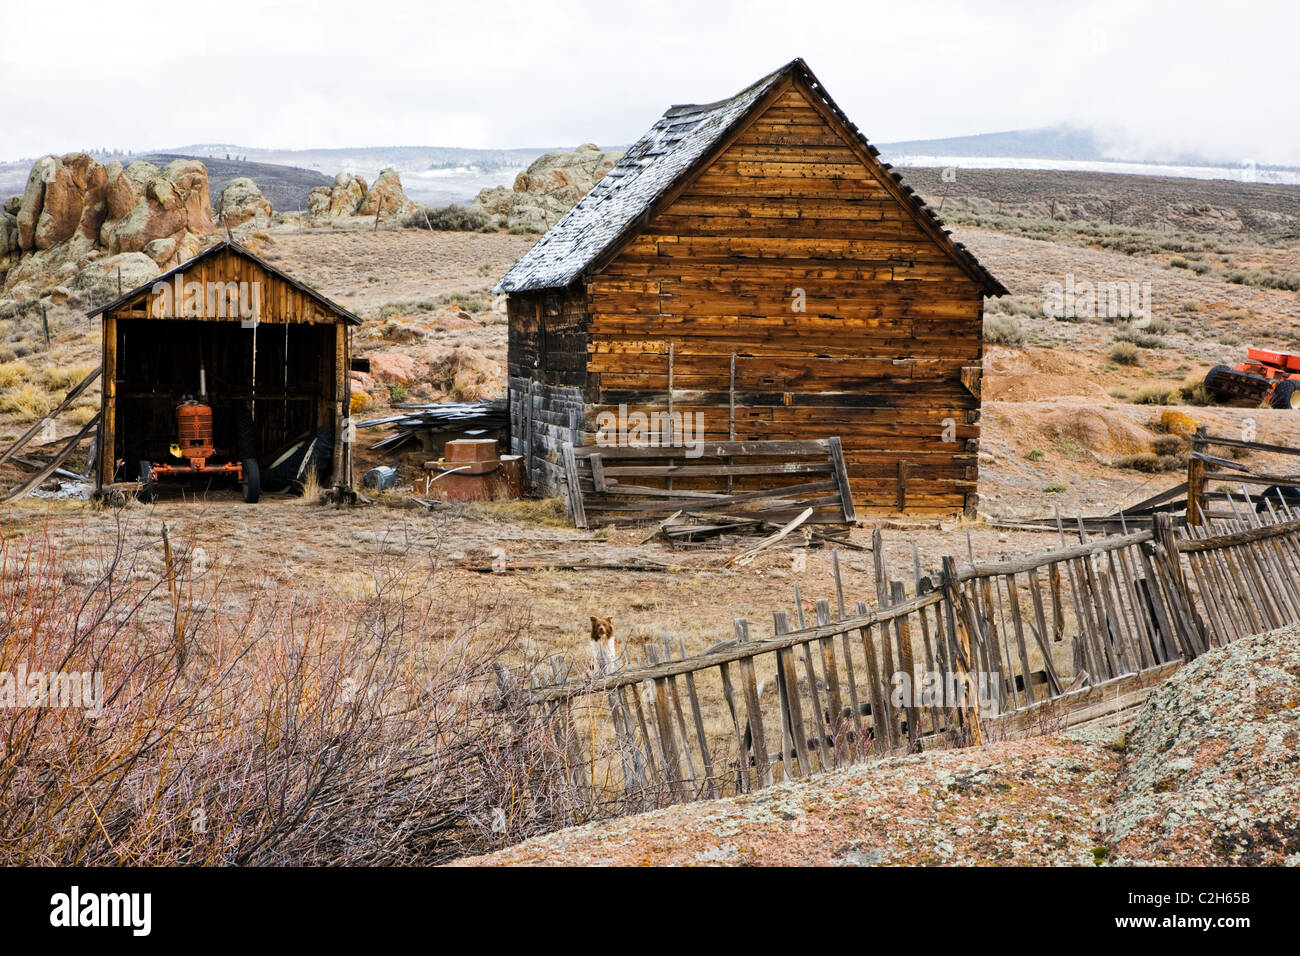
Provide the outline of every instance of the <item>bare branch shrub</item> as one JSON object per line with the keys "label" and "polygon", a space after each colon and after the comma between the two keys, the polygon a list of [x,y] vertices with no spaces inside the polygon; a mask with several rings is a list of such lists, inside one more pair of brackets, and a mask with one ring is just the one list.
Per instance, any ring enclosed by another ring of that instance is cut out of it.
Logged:
{"label": "bare branch shrub", "polygon": [[0,865],[325,865],[434,863],[617,811],[620,805],[574,761],[565,717],[519,704],[520,691],[501,662],[529,621],[489,591],[468,586],[426,552],[375,565],[365,599],[354,601],[276,581],[240,593],[222,566],[198,568],[188,559],[193,543],[179,542],[171,576],[160,560],[161,544],[128,529],[123,519],[111,544],[60,551],[46,534],[0,540],[0,674],[98,672],[104,678],[102,714],[38,699],[0,708]]}

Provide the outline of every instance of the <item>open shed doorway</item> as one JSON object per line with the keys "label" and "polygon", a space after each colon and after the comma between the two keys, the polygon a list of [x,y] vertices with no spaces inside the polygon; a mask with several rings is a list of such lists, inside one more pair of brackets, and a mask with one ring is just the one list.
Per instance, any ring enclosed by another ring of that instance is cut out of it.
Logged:
{"label": "open shed doorway", "polygon": [[261,323],[245,327],[237,323],[188,320],[124,319],[117,322],[117,423],[115,458],[122,462],[120,480],[138,479],[141,460],[165,461],[177,433],[176,405],[186,397],[199,397],[201,367],[213,416],[213,443],[218,457],[267,460],[280,450],[330,424],[333,399],[328,387],[332,380],[335,327],[315,324]]}

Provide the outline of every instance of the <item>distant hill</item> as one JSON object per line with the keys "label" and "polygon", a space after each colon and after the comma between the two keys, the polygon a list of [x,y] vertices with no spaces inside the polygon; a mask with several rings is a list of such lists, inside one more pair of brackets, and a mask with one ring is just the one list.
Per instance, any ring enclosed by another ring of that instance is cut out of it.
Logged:
{"label": "distant hill", "polygon": [[247,177],[252,179],[276,211],[305,209],[307,193],[314,187],[331,185],[334,179],[318,171],[293,166],[172,153],[154,153],[132,158],[145,161],[161,167],[178,158],[198,159],[207,166],[211,196],[214,204],[227,183],[236,178]]}
{"label": "distant hill", "polygon": [[433,205],[469,202],[484,188],[512,184],[516,175],[550,148],[489,149],[425,146],[365,147],[291,150],[254,148],[230,144],[193,144],[168,151],[173,153],[195,156],[207,163],[228,156],[251,162],[290,166],[318,172],[331,180],[340,171],[352,172],[371,182],[383,168],[394,167],[401,177],[405,193],[413,199]]}
{"label": "distant hill", "polygon": [[1222,179],[1190,179],[1066,170],[975,168],[958,170],[955,178],[945,180],[943,169],[931,167],[900,168],[905,182],[915,189],[941,217],[961,223],[965,212],[984,217],[1010,216],[1011,229],[1019,216],[1027,223],[1063,222],[1105,224],[1187,233],[1214,233],[1291,242],[1300,235],[1300,190],[1293,186],[1262,183],[1245,183]]}
{"label": "distant hill", "polygon": [[1067,127],[1049,128],[1015,130],[935,139],[900,141],[875,145],[883,152],[896,155],[911,154],[1089,160],[1118,159],[1092,131]]}
{"label": "distant hill", "polygon": [[1179,152],[1155,157],[1136,157],[1134,148],[1112,143],[1094,131],[1066,126],[1057,126],[922,140],[910,140],[875,144],[887,161],[903,167],[938,165],[972,168],[1049,169],[1090,171],[1103,173],[1201,179],[1226,179],[1250,183],[1299,184],[1300,167],[1271,164],[1227,163],[1198,154]]}

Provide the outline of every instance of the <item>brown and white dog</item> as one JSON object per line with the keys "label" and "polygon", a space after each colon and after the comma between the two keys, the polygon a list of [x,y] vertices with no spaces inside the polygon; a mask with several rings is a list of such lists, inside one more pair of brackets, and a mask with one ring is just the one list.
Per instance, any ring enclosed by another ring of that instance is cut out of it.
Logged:
{"label": "brown and white dog", "polygon": [[622,666],[619,651],[620,642],[615,638],[612,618],[591,616],[591,642],[593,666],[597,673],[608,674]]}

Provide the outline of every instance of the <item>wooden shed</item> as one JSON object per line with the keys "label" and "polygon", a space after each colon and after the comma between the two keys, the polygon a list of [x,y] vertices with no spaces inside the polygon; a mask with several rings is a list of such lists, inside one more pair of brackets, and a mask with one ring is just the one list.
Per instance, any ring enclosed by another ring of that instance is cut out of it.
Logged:
{"label": "wooden shed", "polygon": [[177,402],[203,389],[212,414],[213,442],[219,456],[234,458],[260,457],[265,470],[267,458],[308,435],[333,434],[329,481],[335,490],[351,490],[350,436],[346,434],[350,402],[351,328],[360,324],[360,318],[232,241],[223,241],[89,314],[103,316],[103,379],[96,479],[99,489],[115,481],[137,479],[140,460],[165,460],[177,439]]}
{"label": "wooden shed", "polygon": [[702,413],[708,440],[841,438],[855,502],[861,510],[972,514],[976,503],[983,299],[1007,292],[943,226],[848,120],[802,60],[795,60],[732,97],[714,104],[671,107],[618,164],[503,277],[495,291],[508,293],[511,451],[525,456],[532,481],[543,491],[558,491],[563,444],[590,444],[599,415],[620,408]]}

